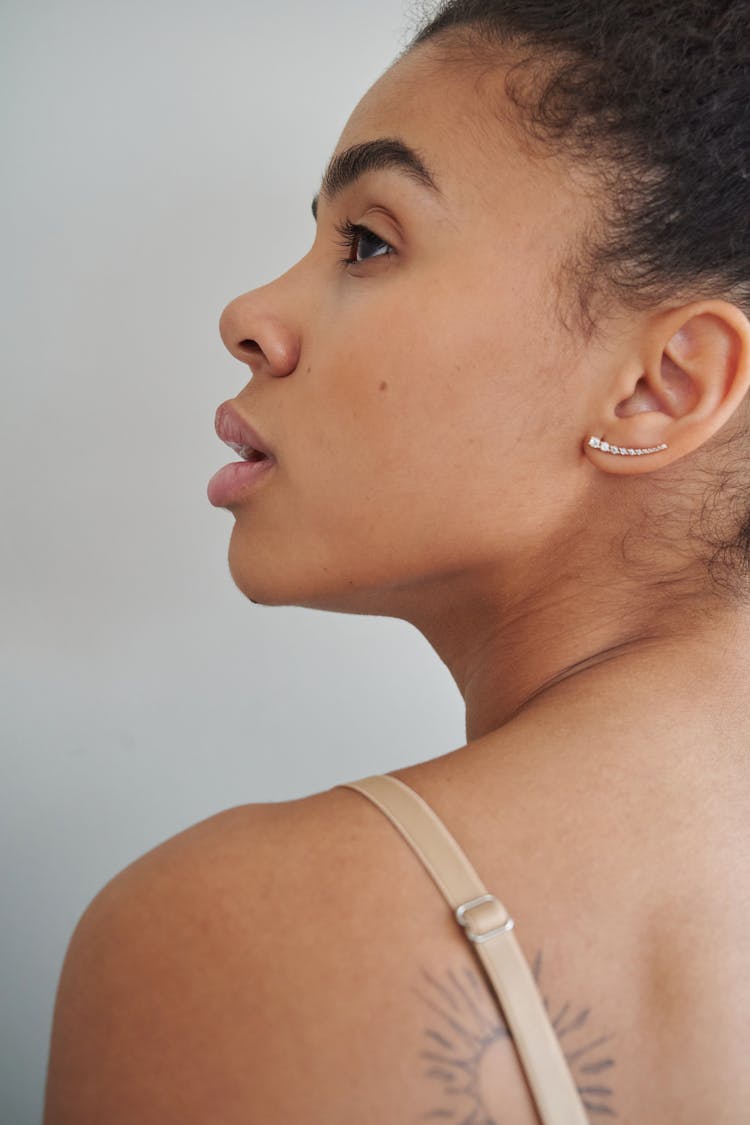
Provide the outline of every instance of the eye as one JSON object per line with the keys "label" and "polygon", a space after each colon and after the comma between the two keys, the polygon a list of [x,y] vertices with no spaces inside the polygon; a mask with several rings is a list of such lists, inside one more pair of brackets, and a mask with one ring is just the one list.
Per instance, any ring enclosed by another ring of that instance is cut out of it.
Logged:
{"label": "eye", "polygon": [[[395,252],[391,246],[368,228],[360,224],[356,224],[347,219],[336,225],[336,231],[340,236],[339,245],[350,251],[350,256],[339,261],[345,269],[348,265],[361,263],[369,260],[373,257],[385,257]],[[367,257],[358,257],[359,253],[366,253]],[[375,252],[371,254],[367,253],[374,248]]]}

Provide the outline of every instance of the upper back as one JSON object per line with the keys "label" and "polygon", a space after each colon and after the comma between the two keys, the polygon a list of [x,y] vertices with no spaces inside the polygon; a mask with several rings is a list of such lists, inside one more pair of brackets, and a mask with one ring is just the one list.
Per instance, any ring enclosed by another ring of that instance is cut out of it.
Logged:
{"label": "upper back", "polygon": [[[529,754],[523,761],[479,752],[473,758],[462,750],[394,773],[426,800],[459,842],[488,889],[502,900],[516,920],[515,934],[535,976],[590,1118],[611,1116],[656,1125],[746,1121],[750,1090],[746,1058],[750,1004],[750,962],[744,937],[750,922],[748,894],[748,848],[739,800],[729,805],[681,790],[674,777],[664,789],[642,777],[589,786]],[[285,806],[286,831],[310,848],[314,865],[306,874],[306,900],[297,905],[309,931],[301,964],[289,943],[282,987],[307,1044],[315,1042],[314,1055],[295,1058],[294,1072],[307,1078],[284,1084],[286,1109],[302,1122],[307,1098],[326,1108],[320,1121],[397,1122],[437,1119],[524,1124],[538,1120],[520,1064],[481,965],[427,871],[385,815],[359,793],[339,788]],[[287,1049],[298,1037],[282,1026],[279,1041]]]}

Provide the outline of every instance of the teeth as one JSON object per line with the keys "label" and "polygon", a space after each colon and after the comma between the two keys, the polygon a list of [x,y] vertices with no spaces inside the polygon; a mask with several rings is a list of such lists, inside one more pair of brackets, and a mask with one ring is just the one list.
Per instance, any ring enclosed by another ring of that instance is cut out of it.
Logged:
{"label": "teeth", "polygon": [[243,459],[247,461],[251,461],[265,459],[266,455],[261,453],[250,446],[226,440],[226,444],[231,448]]}
{"label": "teeth", "polygon": [[266,455],[250,446],[243,446],[240,451],[242,458],[248,461],[257,461],[266,459]]}

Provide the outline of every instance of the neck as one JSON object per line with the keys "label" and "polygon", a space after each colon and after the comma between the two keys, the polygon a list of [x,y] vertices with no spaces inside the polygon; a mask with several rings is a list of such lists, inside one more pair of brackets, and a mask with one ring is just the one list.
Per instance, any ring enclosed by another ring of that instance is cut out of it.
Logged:
{"label": "neck", "polygon": [[591,696],[592,686],[609,707],[615,690],[623,708],[628,709],[628,693],[657,682],[668,700],[701,701],[701,705],[745,706],[744,684],[750,671],[750,609],[693,594],[659,609],[638,604],[636,591],[626,591],[618,598],[611,587],[604,591],[588,590],[584,597],[560,594],[536,599],[534,604],[493,610],[486,598],[480,604],[470,598],[462,605],[453,598],[445,615],[436,615],[433,600],[429,619],[414,622],[449,669],[465,702],[467,741],[472,742],[500,728],[519,715],[565,698],[567,707],[574,698],[590,703],[592,718],[596,716],[597,696]]}

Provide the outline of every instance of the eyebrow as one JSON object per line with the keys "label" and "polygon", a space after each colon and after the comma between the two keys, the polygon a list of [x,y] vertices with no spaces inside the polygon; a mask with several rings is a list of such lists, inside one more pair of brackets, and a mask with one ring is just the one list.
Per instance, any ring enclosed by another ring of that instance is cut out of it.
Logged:
{"label": "eyebrow", "polygon": [[434,177],[418,154],[409,145],[397,138],[383,138],[356,144],[333,157],[324,174],[319,192],[312,201],[312,215],[317,222],[318,201],[321,195],[331,201],[345,189],[370,172],[383,169],[394,169],[408,176],[421,186],[429,189],[437,194],[442,194]]}

